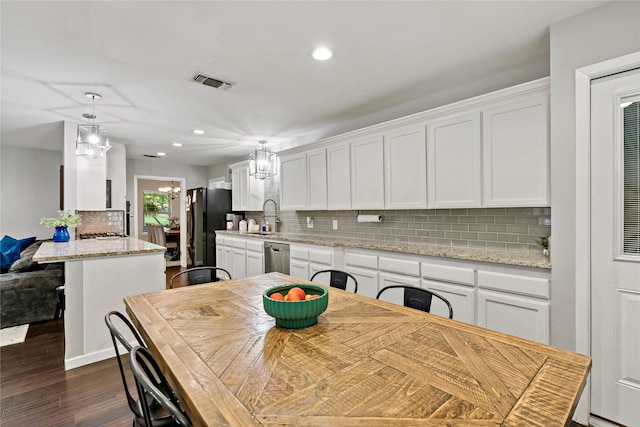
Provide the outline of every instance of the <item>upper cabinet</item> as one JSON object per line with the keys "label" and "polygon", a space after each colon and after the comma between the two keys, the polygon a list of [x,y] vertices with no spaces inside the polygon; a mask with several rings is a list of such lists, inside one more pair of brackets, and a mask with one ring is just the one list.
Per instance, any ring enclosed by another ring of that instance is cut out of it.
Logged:
{"label": "upper cabinet", "polygon": [[281,164],[280,168],[281,180],[281,210],[327,210],[327,173],[326,150],[323,148],[280,157]]}
{"label": "upper cabinet", "polygon": [[334,137],[315,144],[313,149],[296,148],[281,154],[281,187],[282,209],[299,210],[342,210],[421,209],[499,207],[550,207],[549,153],[549,79],[545,78]]}
{"label": "upper cabinet", "polygon": [[232,209],[235,211],[247,211],[262,210],[262,206],[264,202],[264,180],[260,180],[250,176],[249,165],[249,161],[244,161],[229,166],[232,172]]}
{"label": "upper cabinet", "polygon": [[350,182],[351,166],[350,145],[346,143],[328,146],[326,151],[327,171],[327,208],[331,210],[346,210],[351,209],[351,187]]}
{"label": "upper cabinet", "polygon": [[547,94],[540,94],[504,103],[483,111],[483,132],[484,206],[491,207],[524,206],[550,206],[549,186],[549,140],[548,111],[549,99]]}
{"label": "upper cabinet", "polygon": [[466,114],[445,118],[428,123],[427,149],[428,203],[429,208],[481,207],[481,151],[480,112]]}
{"label": "upper cabinet", "polygon": [[385,182],[384,191],[384,209],[419,209],[427,207],[427,179],[425,127],[421,125],[389,131],[384,134],[384,178]]}
{"label": "upper cabinet", "polygon": [[383,139],[381,135],[376,135],[356,141],[351,142],[351,209],[384,209],[384,170],[383,147]]}

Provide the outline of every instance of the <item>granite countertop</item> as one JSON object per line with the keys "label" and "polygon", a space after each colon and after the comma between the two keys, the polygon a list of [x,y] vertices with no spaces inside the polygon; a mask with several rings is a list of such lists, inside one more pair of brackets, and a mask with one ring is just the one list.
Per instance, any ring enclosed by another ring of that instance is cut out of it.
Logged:
{"label": "granite countertop", "polygon": [[57,262],[78,259],[98,257],[129,255],[135,255],[158,252],[164,253],[166,249],[164,247],[142,240],[132,237],[111,237],[104,238],[77,240],[61,243],[45,242],[41,245],[33,257],[34,262]]}
{"label": "granite countertop", "polygon": [[445,246],[426,245],[344,238],[308,234],[272,233],[264,234],[222,230],[215,234],[288,242],[333,247],[358,248],[382,251],[449,258],[456,259],[485,262],[509,265],[550,269],[551,267],[550,261],[541,254],[525,252],[513,252]]}

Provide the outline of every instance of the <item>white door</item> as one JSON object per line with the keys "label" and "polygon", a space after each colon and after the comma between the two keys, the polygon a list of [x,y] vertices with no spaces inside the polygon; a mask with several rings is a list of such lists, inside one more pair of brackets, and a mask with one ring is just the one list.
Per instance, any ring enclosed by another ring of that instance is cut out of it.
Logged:
{"label": "white door", "polygon": [[591,313],[592,320],[591,341],[593,362],[592,375],[591,412],[595,415],[628,426],[640,426],[640,146],[640,71],[633,71],[593,81],[591,89]]}

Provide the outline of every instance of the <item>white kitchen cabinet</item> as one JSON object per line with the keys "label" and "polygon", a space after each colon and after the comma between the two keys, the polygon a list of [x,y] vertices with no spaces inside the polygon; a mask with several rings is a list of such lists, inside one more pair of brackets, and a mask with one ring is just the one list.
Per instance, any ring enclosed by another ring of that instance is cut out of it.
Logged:
{"label": "white kitchen cabinet", "polygon": [[304,210],[307,206],[307,162],[306,153],[303,152],[280,157],[280,181],[281,210]]}
{"label": "white kitchen cabinet", "polygon": [[[224,264],[224,238],[218,235],[215,240],[216,242],[216,266],[222,268],[227,269]],[[224,273],[220,272],[217,272],[217,278],[223,278]]]}
{"label": "white kitchen cabinet", "polygon": [[392,130],[384,134],[384,177],[385,183],[384,190],[384,209],[423,209],[427,207],[427,191],[426,142],[424,125],[421,125]]}
{"label": "white kitchen cabinet", "polygon": [[233,269],[233,246],[232,239],[228,237],[224,237],[224,244],[223,265],[226,270],[230,273],[232,278],[236,279]]}
{"label": "white kitchen cabinet", "polygon": [[484,206],[491,207],[526,206],[550,206],[549,159],[549,114],[548,110],[549,98],[547,94],[538,94],[500,103],[494,107],[483,110],[483,140]]}
{"label": "white kitchen cabinet", "polygon": [[427,161],[428,205],[429,209],[440,208],[481,207],[481,131],[480,112],[473,113],[449,117],[428,123],[427,146]]}
{"label": "white kitchen cabinet", "polygon": [[311,210],[327,210],[327,170],[326,149],[319,149],[306,152],[307,169],[306,167],[306,176],[299,179],[306,179],[307,185],[307,198],[306,209]]}
{"label": "white kitchen cabinet", "polygon": [[550,285],[549,280],[545,278],[490,272],[479,270],[477,274],[478,284],[477,325],[546,344],[549,344],[550,318]]}
{"label": "white kitchen cabinet", "polygon": [[[323,270],[332,269],[334,265],[334,252],[332,248],[314,247],[309,247],[309,279],[316,273]],[[318,279],[322,283],[328,284],[328,274],[321,276],[327,276]],[[326,279],[326,283],[322,281]]]}
{"label": "white kitchen cabinet", "polygon": [[378,256],[360,253],[347,250],[345,254],[345,271],[353,275],[358,282],[358,294],[375,298],[379,290]]}
{"label": "white kitchen cabinet", "polygon": [[232,241],[232,261],[233,279],[243,279],[247,277],[246,258],[246,240],[234,238]]}
{"label": "white kitchen cabinet", "polygon": [[[475,288],[475,270],[472,268],[442,265],[433,263],[421,263],[421,287],[437,293],[448,300],[453,309],[453,319],[471,324],[475,324],[476,289]],[[448,311],[445,304],[441,304],[434,298],[431,313],[443,316],[448,318]]]}
{"label": "white kitchen cabinet", "polygon": [[[388,286],[404,285],[416,287],[420,287],[420,264],[417,260],[411,259],[400,259],[383,257],[379,257],[378,261],[379,269],[379,289],[381,290]],[[404,290],[400,289],[392,289],[385,292],[381,297],[381,299],[401,305],[404,303]]]}
{"label": "white kitchen cabinet", "polygon": [[[329,269],[342,269],[344,257],[344,252],[342,248],[326,247],[322,246],[299,244],[290,244],[290,271],[291,275],[308,281],[312,275],[319,271]],[[321,283],[323,279],[318,279]]]}
{"label": "white kitchen cabinet", "polygon": [[327,152],[326,156],[327,164],[327,208],[330,210],[346,210],[351,209],[351,175],[351,166],[350,145],[344,143],[327,147]]}
{"label": "white kitchen cabinet", "polygon": [[263,247],[264,245],[262,240],[247,239],[246,244],[246,273],[247,277],[263,274],[264,272],[264,254]]}
{"label": "white kitchen cabinet", "polygon": [[370,137],[351,142],[351,209],[384,209],[384,161],[383,138],[381,135],[374,135]]}
{"label": "white kitchen cabinet", "polygon": [[262,206],[264,202],[264,180],[260,180],[250,176],[249,165],[249,161],[243,161],[229,166],[232,172],[232,209],[240,211],[252,210],[250,211],[262,210]]}

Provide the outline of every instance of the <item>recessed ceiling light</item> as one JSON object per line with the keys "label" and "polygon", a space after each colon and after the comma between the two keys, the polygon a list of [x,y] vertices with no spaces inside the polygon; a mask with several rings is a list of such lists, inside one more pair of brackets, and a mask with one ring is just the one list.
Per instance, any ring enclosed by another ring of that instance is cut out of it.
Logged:
{"label": "recessed ceiling light", "polygon": [[333,52],[330,49],[322,47],[321,48],[317,48],[312,51],[312,57],[317,60],[322,61],[324,61],[329,59],[333,56]]}
{"label": "recessed ceiling light", "polygon": [[204,130],[200,129],[194,129],[193,128],[192,133],[199,135],[202,135],[206,133]]}
{"label": "recessed ceiling light", "polygon": [[166,153],[162,152],[158,152],[157,154],[156,152],[156,155],[162,157],[162,156],[166,156]]}
{"label": "recessed ceiling light", "polygon": [[179,147],[183,146],[183,144],[178,142],[173,142],[171,145],[175,147]]}

